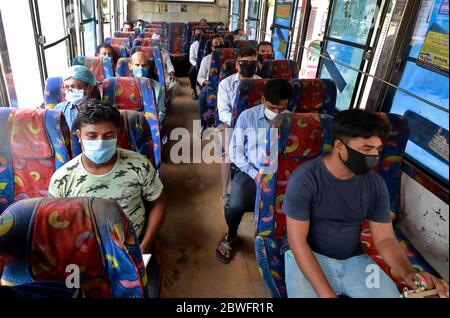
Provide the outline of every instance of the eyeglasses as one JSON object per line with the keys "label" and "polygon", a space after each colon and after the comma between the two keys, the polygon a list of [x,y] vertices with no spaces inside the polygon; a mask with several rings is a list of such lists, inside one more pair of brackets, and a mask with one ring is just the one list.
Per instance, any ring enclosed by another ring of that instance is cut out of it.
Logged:
{"label": "eyeglasses", "polygon": [[257,61],[249,60],[240,60],[238,61],[239,65],[250,65],[257,64]]}
{"label": "eyeglasses", "polygon": [[63,89],[68,92],[73,92],[73,90],[80,90],[85,88],[87,86],[85,85],[78,87],[72,86],[74,87],[68,87],[64,86]]}

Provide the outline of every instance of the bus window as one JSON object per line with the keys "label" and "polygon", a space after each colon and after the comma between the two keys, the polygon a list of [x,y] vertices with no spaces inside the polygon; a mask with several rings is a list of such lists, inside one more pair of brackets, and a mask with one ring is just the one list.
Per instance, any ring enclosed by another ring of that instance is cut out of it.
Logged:
{"label": "bus window", "polygon": [[230,30],[234,31],[235,30],[239,28],[240,28],[240,22],[241,3],[243,3],[239,0],[232,0],[231,3],[231,13]]}
{"label": "bus window", "polygon": [[[280,59],[286,59],[289,47],[290,35],[290,30],[292,26],[292,21],[294,16],[295,8],[296,1],[291,0],[289,1],[276,1],[275,6],[275,10],[273,24],[274,28],[273,29],[274,38],[272,40],[273,45],[275,54],[275,58]],[[300,9],[303,1],[298,1]],[[296,17],[300,20],[302,18]]]}
{"label": "bus window", "polygon": [[[391,112],[404,115],[407,111],[414,118],[414,122],[422,128],[429,127],[434,133],[428,136],[415,136],[419,132],[412,131],[415,143],[410,139],[405,153],[416,162],[448,183],[449,177],[449,150],[448,142],[449,116],[448,111],[449,107],[448,48],[449,21],[448,16],[448,1],[438,0],[432,6],[430,1],[424,1],[409,45],[409,51],[400,81],[399,86],[427,100],[444,107],[447,111],[435,108],[397,90],[392,102]],[[434,60],[422,63],[419,58],[420,54],[434,53],[427,50],[427,37],[433,37],[442,42],[441,46],[447,48],[447,61],[446,67]],[[411,130],[417,129],[415,125]]]}
{"label": "bus window", "polygon": [[260,1],[258,0],[249,0],[247,3],[247,7],[246,28],[247,32],[248,40],[256,40],[257,38],[257,27],[258,29],[260,24],[259,21],[259,15]]}
{"label": "bus window", "polygon": [[94,0],[81,0],[79,3],[80,14],[81,20],[80,31],[80,35],[84,53],[84,55],[89,56],[95,56],[96,45],[96,28],[95,11]]}

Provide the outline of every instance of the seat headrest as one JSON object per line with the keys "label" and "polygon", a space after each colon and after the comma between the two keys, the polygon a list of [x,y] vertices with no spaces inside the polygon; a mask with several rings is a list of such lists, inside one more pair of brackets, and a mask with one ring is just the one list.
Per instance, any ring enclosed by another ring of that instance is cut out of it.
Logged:
{"label": "seat headrest", "polygon": [[315,112],[333,115],[335,112],[335,108],[337,92],[334,81],[327,79],[298,79],[292,81],[293,91],[293,96],[290,103],[290,108],[295,110],[297,112],[302,112],[306,113],[311,112]]}
{"label": "seat headrest", "polygon": [[118,109],[138,110],[139,111],[143,109],[142,95],[138,78],[126,77],[120,77],[116,78],[107,78],[104,82],[103,89],[104,87],[104,92],[103,99],[107,101],[116,105]]}
{"label": "seat headrest", "polygon": [[150,46],[134,46],[131,48],[130,55],[131,56],[137,52],[141,52],[145,54],[146,55],[148,59],[154,59],[153,48]]}

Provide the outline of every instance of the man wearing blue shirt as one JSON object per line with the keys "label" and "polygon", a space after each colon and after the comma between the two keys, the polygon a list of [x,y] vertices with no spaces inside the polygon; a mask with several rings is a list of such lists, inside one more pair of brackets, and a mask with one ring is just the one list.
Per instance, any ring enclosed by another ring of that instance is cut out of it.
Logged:
{"label": "man wearing blue shirt", "polygon": [[97,87],[97,83],[95,77],[91,71],[84,66],[76,65],[69,68],[63,77],[63,88],[66,101],[56,105],[55,109],[63,112],[67,123],[70,129],[77,115],[79,108],[83,106],[86,101],[91,98],[100,99],[100,94]]}
{"label": "man wearing blue shirt", "polygon": [[228,227],[228,232],[222,238],[216,250],[216,256],[224,263],[229,263],[231,259],[231,254],[232,244],[237,234],[239,225],[245,212],[249,212],[254,211],[256,192],[256,183],[258,176],[258,172],[261,166],[261,155],[266,146],[266,139],[267,133],[275,117],[279,114],[287,111],[287,107],[292,94],[292,88],[289,82],[283,79],[276,79],[267,81],[263,89],[264,103],[260,105],[242,112],[237,121],[230,143],[229,149],[231,162],[238,168],[232,181],[231,192],[230,198],[225,206],[225,217]]}

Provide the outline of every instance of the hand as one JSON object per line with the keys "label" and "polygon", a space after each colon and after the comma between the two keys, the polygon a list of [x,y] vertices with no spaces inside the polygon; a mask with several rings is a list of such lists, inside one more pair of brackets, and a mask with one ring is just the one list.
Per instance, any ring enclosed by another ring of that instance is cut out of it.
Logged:
{"label": "hand", "polygon": [[205,80],[202,84],[204,86],[206,86],[210,84],[210,81],[209,80]]}
{"label": "hand", "polygon": [[152,243],[144,243],[144,242],[140,244],[141,253],[144,254],[149,254],[151,249]]}
{"label": "hand", "polygon": [[262,177],[262,174],[258,173],[254,179],[256,184],[258,184],[258,183]]}
{"label": "hand", "polygon": [[173,81],[177,81],[177,79],[174,73],[172,71],[169,75],[170,79]]}
{"label": "hand", "polygon": [[408,273],[404,279],[407,284],[413,289],[417,289],[418,287],[415,282],[417,278],[418,279],[426,283],[426,289],[428,290],[435,289],[441,298],[449,298],[449,284],[445,280],[439,279],[428,273],[424,272],[418,273],[412,272]]}

